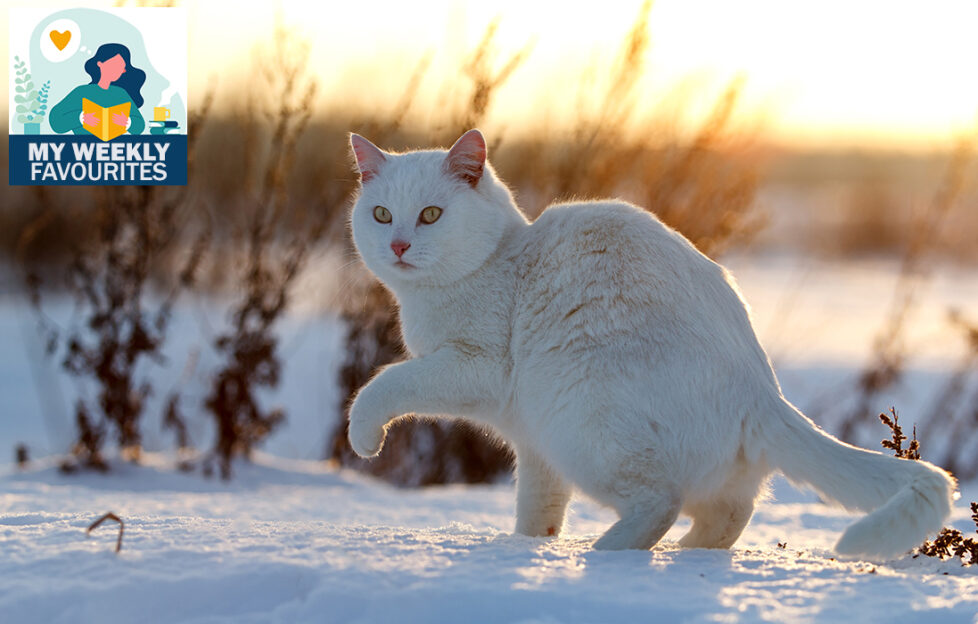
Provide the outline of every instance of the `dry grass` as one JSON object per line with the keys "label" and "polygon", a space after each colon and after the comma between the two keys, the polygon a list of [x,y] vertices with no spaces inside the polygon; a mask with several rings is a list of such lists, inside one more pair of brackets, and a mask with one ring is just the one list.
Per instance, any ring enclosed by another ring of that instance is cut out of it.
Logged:
{"label": "dry grass", "polygon": [[[933,541],[925,540],[917,549],[915,558],[921,555],[943,559],[947,557],[958,557],[962,562],[962,566],[974,565],[978,564],[978,540],[969,537],[967,538],[957,529],[943,527]],[[892,420],[884,414],[880,414],[880,420],[891,430],[891,440],[882,440],[882,446],[893,451],[896,457],[910,461],[921,460],[920,445],[916,437],[916,427],[914,427],[913,437],[907,449],[902,448],[902,444],[907,438],[899,424],[896,409],[891,407]],[[978,533],[978,502],[971,502],[972,519]]]}
{"label": "dry grass", "polygon": [[895,407],[891,407],[890,411],[892,419],[884,413],[880,413],[879,417],[882,423],[888,427],[891,431],[891,440],[882,440],[881,444],[885,448],[893,451],[895,457],[912,460],[917,460],[921,459],[919,451],[920,445],[916,435],[916,426],[914,425],[909,445],[905,450],[902,443],[908,439],[899,423],[899,419]]}
{"label": "dry grass", "polygon": [[[385,291],[364,277],[347,236],[346,212],[357,183],[348,151],[348,132],[355,131],[390,149],[446,146],[467,128],[480,125],[490,139],[490,158],[529,216],[534,216],[555,199],[618,196],[644,206],[691,239],[704,252],[714,256],[749,241],[764,223],[755,198],[764,169],[754,135],[738,131],[734,121],[745,83],[733,80],[712,105],[712,113],[691,133],[681,134],[670,119],[641,100],[637,88],[647,70],[643,60],[652,42],[647,1],[624,31],[616,58],[608,67],[593,68],[604,79],[581,83],[579,114],[566,130],[543,122],[530,135],[515,137],[492,125],[494,98],[533,52],[530,45],[502,52],[495,41],[499,23],[489,24],[480,42],[459,60],[456,73],[440,78],[454,85],[455,100],[442,102],[432,121],[422,121],[430,111],[418,111],[418,94],[431,83],[432,56],[422,56],[404,79],[400,97],[376,113],[349,109],[341,92],[321,103],[308,72],[308,44],[277,23],[272,38],[254,58],[255,74],[264,86],[228,95],[235,102],[218,115],[210,106],[221,98],[211,91],[190,117],[190,186],[184,189],[118,190],[42,187],[5,189],[0,224],[0,251],[23,268],[34,293],[61,286],[64,269],[83,248],[106,253],[104,215],[128,193],[136,193],[136,215],[152,206],[172,205],[166,244],[157,245],[138,273],[143,284],[168,284],[192,254],[202,231],[208,234],[208,253],[200,261],[198,288],[233,294],[232,322],[213,347],[226,357],[216,379],[233,374],[259,384],[274,378],[249,376],[239,354],[250,351],[242,340],[253,336],[267,358],[243,358],[264,367],[276,362],[274,321],[286,312],[292,280],[318,246],[341,247],[352,260],[334,304],[351,325],[343,387],[350,394],[379,366],[401,356],[393,303]],[[963,190],[967,161],[962,147],[947,168],[946,181],[918,225],[888,229],[880,250],[906,243],[902,285],[861,385],[867,397],[860,416],[872,416],[872,396],[898,376],[906,357],[900,338],[919,286],[929,273],[938,231]],[[400,480],[412,484],[457,480],[487,480],[509,468],[508,457],[482,434],[442,424],[412,423],[393,430],[382,460],[369,469],[394,479],[424,446],[428,463]],[[859,249],[879,240],[881,224],[893,225],[886,210],[893,198],[878,187],[868,187],[852,206],[866,221],[842,249]],[[976,359],[962,363],[959,382],[947,392],[959,415],[977,400],[960,398]],[[356,461],[345,445],[343,418],[326,455],[345,463]],[[98,448],[107,432],[91,409],[85,413],[88,440]],[[172,402],[168,421],[180,439],[181,406],[191,419],[206,409]],[[817,175],[818,167],[805,159],[794,179]],[[232,444],[221,444],[214,452],[223,457],[247,451]],[[270,429],[270,414],[244,400],[241,414],[255,408]],[[953,426],[972,432],[975,421],[956,415]],[[145,304],[143,286],[133,292],[134,306]],[[255,326],[241,318],[268,318]]]}
{"label": "dry grass", "polygon": [[[145,363],[159,359],[174,302],[179,293],[192,285],[201,256],[202,238],[175,279],[168,280],[168,293],[159,304],[152,304],[150,293],[151,267],[169,257],[180,232],[184,191],[155,187],[104,187],[99,208],[95,243],[75,245],[65,275],[85,323],[59,329],[43,312],[39,276],[28,276],[37,315],[55,348],[60,341],[63,352],[62,366],[84,386],[93,384],[97,389],[97,410],[82,399],[77,401],[76,416],[79,437],[74,447],[74,456],[83,466],[105,469],[100,449],[110,426],[123,456],[132,460],[139,459],[141,444],[140,421],[146,397],[151,393],[152,384],[148,377],[141,377],[140,372]],[[70,471],[74,464],[66,463],[63,468]]]}
{"label": "dry grass", "polygon": [[[219,463],[222,478],[230,479],[232,460],[238,456],[249,458],[253,449],[286,419],[281,409],[264,410],[255,394],[260,387],[275,387],[279,383],[282,365],[277,352],[278,339],[273,327],[287,309],[291,287],[308,256],[308,251],[324,231],[325,221],[300,209],[292,210],[285,223],[290,194],[288,176],[294,165],[298,141],[309,123],[317,82],[309,74],[308,61],[309,42],[298,37],[278,22],[268,49],[258,48],[255,55],[260,83],[249,95],[246,106],[249,120],[263,119],[264,125],[246,125],[246,171],[258,170],[259,174],[246,180],[244,193],[251,201],[244,239],[236,244],[245,251],[243,271],[236,271],[239,299],[231,307],[231,325],[214,340],[213,347],[225,360],[213,377],[212,390],[203,405],[213,418],[217,434],[214,446],[203,467],[210,473],[213,461]],[[259,144],[258,129],[264,127],[271,133]]]}
{"label": "dry grass", "polygon": [[946,432],[949,442],[939,463],[961,479],[978,478],[978,322],[967,320],[959,311],[951,310],[949,320],[961,333],[967,344],[966,352],[952,368],[930,409],[927,421],[930,428]]}
{"label": "dry grass", "polygon": [[[224,358],[204,405],[189,407],[176,396],[168,397],[165,419],[184,451],[190,444],[183,421],[202,412],[212,414],[219,436],[204,464],[219,460],[222,474],[229,475],[231,457],[248,454],[285,416],[262,408],[253,396],[256,387],[275,384],[281,373],[274,323],[286,311],[293,280],[317,246],[340,245],[352,257],[345,216],[356,182],[348,152],[347,132],[355,131],[389,147],[445,146],[470,127],[483,126],[490,138],[493,163],[522,199],[522,208],[533,216],[554,198],[620,196],[652,209],[710,254],[749,237],[758,222],[751,216],[759,164],[733,130],[731,122],[742,84],[732,83],[694,137],[653,142],[649,136],[666,136],[668,123],[643,107],[636,90],[645,69],[642,61],[650,43],[647,2],[627,32],[595,106],[583,111],[569,133],[544,127],[533,137],[516,140],[486,126],[496,96],[532,52],[530,44],[504,55],[495,45],[498,23],[489,24],[480,42],[460,60],[455,81],[458,100],[444,103],[444,113],[429,124],[411,123],[416,97],[431,65],[430,56],[421,58],[391,108],[376,114],[353,111],[336,99],[315,110],[317,86],[308,71],[308,43],[278,23],[269,42],[255,52],[254,67],[259,86],[235,97],[230,116],[210,113],[215,94],[208,97],[191,120],[190,186],[180,189],[36,189],[14,191],[19,216],[16,258],[39,294],[41,278],[74,257],[72,244],[88,250],[78,291],[96,316],[104,314],[91,291],[111,282],[113,271],[136,277],[122,307],[143,310],[148,283],[166,283],[191,258],[198,271],[197,288],[232,293],[231,325],[211,345]],[[482,432],[447,424],[416,422],[393,430],[384,459],[369,469],[409,484],[491,479],[509,469],[510,455]],[[120,445],[138,458],[138,416],[153,381],[131,379],[136,363],[157,353],[164,339],[168,302],[159,329],[145,330],[137,314],[109,342],[124,346],[131,335],[147,336],[121,375],[124,380],[101,410],[79,409],[79,462],[93,466],[105,465],[100,449],[113,422]],[[363,268],[355,264],[336,304],[349,321],[348,360],[342,384],[352,394],[375,368],[399,356],[392,302],[384,290],[362,278]],[[141,234],[138,221],[127,227],[137,234],[116,242],[122,230],[102,227],[105,213],[117,222],[142,218],[151,230]],[[341,425],[327,455],[345,463],[353,462]],[[128,244],[138,270],[112,268],[118,244]],[[73,361],[78,373],[97,377],[88,346]],[[419,468],[404,478],[404,464],[427,448]],[[207,255],[193,253],[199,232],[206,232]],[[78,345],[95,339],[82,329]],[[632,135],[626,128],[644,128]]]}
{"label": "dry grass", "polygon": [[844,440],[852,440],[858,425],[867,422],[874,411],[880,392],[901,380],[909,354],[905,340],[906,327],[919,301],[921,287],[927,282],[934,268],[934,252],[942,243],[941,229],[949,214],[958,203],[965,183],[967,171],[978,145],[978,137],[968,136],[961,139],[947,165],[942,183],[916,222],[912,235],[902,257],[899,274],[892,301],[885,320],[874,339],[870,359],[856,382],[856,405],[841,422],[839,436]]}

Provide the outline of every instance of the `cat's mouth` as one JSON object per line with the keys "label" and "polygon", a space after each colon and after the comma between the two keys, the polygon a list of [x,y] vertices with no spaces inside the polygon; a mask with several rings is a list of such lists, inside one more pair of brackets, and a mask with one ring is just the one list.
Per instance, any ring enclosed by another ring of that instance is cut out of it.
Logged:
{"label": "cat's mouth", "polygon": [[393,265],[404,270],[415,269],[415,265],[409,263],[399,259]]}

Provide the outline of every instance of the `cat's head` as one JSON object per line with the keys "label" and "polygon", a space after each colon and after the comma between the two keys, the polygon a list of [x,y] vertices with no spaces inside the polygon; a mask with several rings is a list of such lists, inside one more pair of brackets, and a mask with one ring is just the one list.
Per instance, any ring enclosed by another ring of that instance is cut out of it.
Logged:
{"label": "cat's head", "polygon": [[391,287],[418,285],[437,286],[449,284],[470,274],[483,265],[496,249],[507,226],[522,217],[514,205],[509,191],[496,177],[486,158],[486,143],[479,130],[469,130],[448,150],[424,150],[397,154],[383,151],[361,136],[352,133],[350,140],[361,178],[361,191],[352,211],[351,220],[354,242],[367,267]]}

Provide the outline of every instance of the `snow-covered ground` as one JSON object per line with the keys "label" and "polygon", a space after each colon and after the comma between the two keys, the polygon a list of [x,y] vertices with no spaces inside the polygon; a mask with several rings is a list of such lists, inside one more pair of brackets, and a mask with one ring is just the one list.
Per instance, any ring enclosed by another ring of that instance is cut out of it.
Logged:
{"label": "snow-covered ground", "polygon": [[[33,460],[25,472],[0,462],[0,622],[509,622],[836,621],[978,622],[978,566],[907,556],[891,561],[838,561],[829,549],[852,518],[777,480],[773,500],[763,503],[740,541],[731,551],[680,550],[675,543],[689,523],[683,519],[652,552],[593,553],[588,546],[615,518],[586,500],[575,501],[564,535],[550,540],[513,536],[513,484],[401,490],[318,463],[340,399],[335,384],[343,327],[317,311],[316,301],[304,301],[282,326],[283,386],[263,398],[288,409],[289,423],[270,440],[254,465],[237,464],[230,484],[174,471],[170,437],[159,430],[159,405],[169,389],[180,388],[195,443],[206,448],[210,425],[198,410],[216,360],[207,347],[224,320],[212,304],[190,299],[177,308],[164,364],[144,369],[158,386],[143,427],[148,453],[143,466],[119,465],[113,474],[60,475],[51,456],[65,451],[71,438],[70,417],[74,396],[92,392],[59,371],[56,360],[44,360],[31,312],[18,297],[0,296],[0,459],[19,442],[29,446]],[[892,294],[892,265],[869,263],[844,268],[816,262],[734,259],[729,262],[752,306],[759,335],[775,361],[787,397],[804,409],[839,392],[866,361],[869,344]],[[881,410],[892,403],[911,415],[925,406],[964,343],[943,321],[947,306],[978,308],[978,279],[973,272],[947,270],[930,285],[907,338],[916,353],[904,384],[881,397]],[[964,532],[973,531],[966,502],[978,499],[978,483],[965,484],[952,523]],[[114,554],[116,526],[108,522],[86,537],[87,524],[111,510],[127,523],[122,552]],[[65,326],[80,322],[66,301],[52,299],[51,314]],[[187,362],[197,350],[196,366],[188,375]]]}
{"label": "snow-covered ground", "polygon": [[[978,567],[964,568],[956,561],[906,557],[884,562],[838,561],[829,550],[850,517],[779,484],[775,488],[779,501],[762,504],[743,537],[731,551],[680,550],[675,542],[689,523],[681,522],[651,552],[593,552],[588,546],[613,520],[612,514],[585,501],[575,501],[565,534],[555,540],[511,535],[514,498],[512,485],[400,490],[317,464],[263,457],[253,466],[238,466],[237,479],[228,485],[174,472],[164,458],[150,456],[145,467],[126,467],[111,475],[60,476],[55,469],[40,466],[23,474],[6,470],[0,480],[0,620],[13,623],[138,622],[403,622],[806,622],[973,622],[978,608]],[[115,555],[116,524],[107,522],[86,538],[86,526],[107,510],[117,513],[126,523],[122,551]],[[953,524],[966,531],[970,522],[960,505]]]}

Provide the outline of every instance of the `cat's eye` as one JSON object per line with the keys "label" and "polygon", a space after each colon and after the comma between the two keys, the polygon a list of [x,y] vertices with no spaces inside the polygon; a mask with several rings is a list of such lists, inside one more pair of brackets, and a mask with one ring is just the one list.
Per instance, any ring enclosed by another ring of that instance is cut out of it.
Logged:
{"label": "cat's eye", "polygon": [[380,223],[391,223],[392,219],[392,216],[389,210],[382,206],[377,205],[373,211],[373,215],[376,221]]}
{"label": "cat's eye", "polygon": [[427,206],[421,213],[419,217],[420,222],[426,224],[431,224],[438,220],[442,213],[442,208],[435,206]]}

